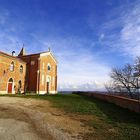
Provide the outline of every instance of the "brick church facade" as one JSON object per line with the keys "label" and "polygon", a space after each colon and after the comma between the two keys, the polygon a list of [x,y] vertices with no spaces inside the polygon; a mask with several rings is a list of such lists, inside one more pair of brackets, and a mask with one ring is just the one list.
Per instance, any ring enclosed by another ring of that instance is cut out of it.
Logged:
{"label": "brick church facade", "polygon": [[0,52],[0,93],[5,94],[9,93],[9,94],[29,92],[40,94],[44,94],[48,93],[53,94],[57,93],[57,61],[53,55],[50,51],[41,53],[26,55],[23,47],[22,49],[18,56],[15,56],[15,52],[13,50],[12,55],[7,54],[3,52]]}

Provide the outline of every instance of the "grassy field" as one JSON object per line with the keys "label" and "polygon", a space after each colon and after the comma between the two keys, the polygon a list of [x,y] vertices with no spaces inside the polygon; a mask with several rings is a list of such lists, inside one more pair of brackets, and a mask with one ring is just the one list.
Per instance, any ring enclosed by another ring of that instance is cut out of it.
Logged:
{"label": "grassy field", "polygon": [[66,95],[56,94],[58,95],[43,95],[23,95],[12,95],[12,96],[28,98],[34,98],[39,99],[48,100],[52,103],[53,107],[55,107],[63,110],[68,114],[74,114],[76,118],[76,115],[91,115],[93,119],[85,122],[85,125],[88,125],[92,127],[95,131],[91,133],[85,134],[84,139],[93,139],[98,138],[96,139],[114,140],[112,139],[121,140],[140,140],[140,114],[135,113],[117,106],[113,104],[102,101],[96,99],[92,99],[88,97],[81,96],[72,94]]}

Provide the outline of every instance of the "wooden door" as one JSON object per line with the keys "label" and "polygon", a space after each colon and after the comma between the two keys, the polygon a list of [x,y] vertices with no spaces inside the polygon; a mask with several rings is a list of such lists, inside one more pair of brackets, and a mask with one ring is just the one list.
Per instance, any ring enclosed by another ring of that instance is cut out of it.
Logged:
{"label": "wooden door", "polygon": [[12,93],[12,83],[8,83],[8,93]]}
{"label": "wooden door", "polygon": [[47,91],[45,92],[49,93],[49,83],[48,81],[46,86],[48,87],[46,87]]}

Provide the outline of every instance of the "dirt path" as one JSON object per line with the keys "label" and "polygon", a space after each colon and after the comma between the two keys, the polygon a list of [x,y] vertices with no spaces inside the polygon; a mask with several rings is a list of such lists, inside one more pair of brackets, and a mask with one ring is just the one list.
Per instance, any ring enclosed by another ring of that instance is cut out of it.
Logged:
{"label": "dirt path", "polygon": [[[57,140],[82,139],[82,135],[87,132],[91,131],[90,128],[85,127],[83,122],[84,116],[82,116],[82,121],[80,121],[80,116],[75,117],[73,116],[69,116],[63,112],[52,107],[51,108],[51,104],[48,101],[44,100],[29,99],[12,97],[0,97],[0,139],[5,140]],[[87,118],[86,117],[85,115],[85,121]]]}

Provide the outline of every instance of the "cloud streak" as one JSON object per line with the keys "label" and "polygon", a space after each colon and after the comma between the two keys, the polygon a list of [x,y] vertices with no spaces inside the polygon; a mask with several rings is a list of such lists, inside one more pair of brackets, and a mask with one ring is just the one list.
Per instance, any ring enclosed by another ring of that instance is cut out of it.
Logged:
{"label": "cloud streak", "polygon": [[110,11],[112,12],[109,16],[107,21],[103,23],[101,30],[98,32],[105,32],[106,34],[106,39],[104,40],[102,40],[101,45],[108,46],[105,48],[109,51],[107,52],[114,51],[115,51],[121,54],[121,55],[125,55],[131,57],[135,57],[139,55],[140,53],[140,13],[140,3],[138,2],[136,2],[129,5],[118,7],[117,9]]}
{"label": "cloud streak", "polygon": [[[40,12],[36,11],[34,15],[33,12],[29,13],[29,17],[23,15],[31,11],[31,9],[26,9],[28,10],[20,15],[17,11],[4,10],[0,10],[0,51],[12,52],[14,50],[18,53],[24,42],[28,54],[29,53],[35,53],[48,50],[48,47],[50,47],[54,53],[58,61],[58,78],[59,90],[99,90],[104,89],[104,85],[109,79],[109,75],[111,67],[115,65],[114,60],[111,64],[111,59],[115,59],[119,63],[123,64],[123,62],[120,62],[116,56],[117,54],[121,55],[120,59],[122,60],[122,56],[126,58],[132,58],[140,54],[140,8],[139,10],[140,4],[138,1],[136,2],[124,4],[123,3],[118,6],[112,7],[114,4],[113,0],[106,4],[111,8],[99,18],[100,14],[97,14],[100,7],[95,10],[89,8],[85,8],[86,13],[79,5],[78,14],[76,7],[74,13],[76,13],[77,11],[77,15],[68,16],[72,10],[70,5],[70,8],[64,15],[65,18],[63,20],[63,10],[60,5],[60,13],[55,14],[56,11],[53,11],[54,18],[52,18],[52,10],[50,7],[50,11],[46,11],[47,8],[43,9],[41,8]],[[38,3],[36,8],[39,9]],[[84,4],[82,8],[86,7]],[[89,1],[89,5],[90,3],[95,4]],[[78,15],[81,13],[83,15]],[[48,13],[51,11],[51,14]],[[82,18],[78,18],[82,16]]]}
{"label": "cloud streak", "polygon": [[[74,37],[64,38],[66,39],[58,37],[60,38],[53,39],[49,38],[50,39],[44,38],[37,38],[37,40],[41,43],[42,49],[42,50],[46,50],[46,46],[50,46],[53,52],[55,52],[56,57],[59,63],[58,64],[58,76],[59,90],[90,90],[99,90],[104,89],[104,83],[110,78],[108,77],[110,70],[110,66],[102,61],[98,55],[94,55],[92,51],[92,49],[85,47],[89,44],[89,40],[83,38],[83,39],[76,37],[72,36]],[[36,38],[35,34],[33,36]]]}
{"label": "cloud streak", "polygon": [[41,48],[41,50],[46,51],[46,48],[51,47],[51,48],[55,55],[58,61],[58,76],[59,90],[83,90],[85,86],[86,87],[91,87],[87,90],[96,90],[103,89],[104,87],[104,83],[110,78],[108,77],[110,70],[110,66],[103,61],[96,53],[93,53],[92,47],[88,45],[91,43],[92,44],[89,39],[84,38],[80,38],[76,36],[73,36],[65,38],[58,37],[54,39],[55,38],[44,38],[38,35],[32,34],[32,35],[36,41],[37,40],[40,44]]}

